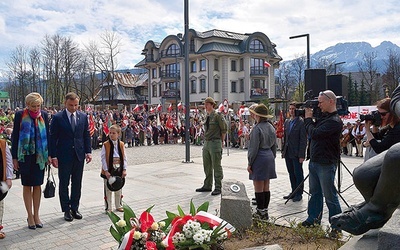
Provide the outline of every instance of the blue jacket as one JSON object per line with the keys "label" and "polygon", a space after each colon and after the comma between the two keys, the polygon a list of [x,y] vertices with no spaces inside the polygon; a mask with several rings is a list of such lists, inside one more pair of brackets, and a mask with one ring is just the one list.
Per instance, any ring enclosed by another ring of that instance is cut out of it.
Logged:
{"label": "blue jacket", "polygon": [[57,158],[59,162],[68,162],[72,161],[71,157],[76,156],[79,161],[83,161],[85,158],[85,154],[91,153],[91,140],[88,126],[88,122],[87,115],[79,111],[76,112],[76,122],[75,131],[73,131],[66,111],[64,110],[54,115],[51,121],[50,126],[50,140],[49,153],[52,158]]}

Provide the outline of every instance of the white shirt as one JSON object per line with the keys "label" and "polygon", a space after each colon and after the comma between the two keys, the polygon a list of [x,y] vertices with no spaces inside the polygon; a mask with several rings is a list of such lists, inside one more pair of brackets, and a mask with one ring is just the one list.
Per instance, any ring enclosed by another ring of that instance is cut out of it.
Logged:
{"label": "white shirt", "polygon": [[[102,168],[104,171],[108,171],[108,163],[106,161],[106,153],[105,146],[103,145],[101,153],[101,156]],[[113,156],[113,157],[120,158],[117,145],[118,141],[112,141],[114,145]],[[123,169],[126,169],[127,167],[127,161],[126,154],[123,160]]]}

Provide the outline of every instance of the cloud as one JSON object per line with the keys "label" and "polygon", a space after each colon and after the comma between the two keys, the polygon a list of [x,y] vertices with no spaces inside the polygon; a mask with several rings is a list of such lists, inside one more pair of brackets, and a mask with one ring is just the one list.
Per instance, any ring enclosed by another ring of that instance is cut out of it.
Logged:
{"label": "cloud", "polygon": [[[277,45],[277,50],[284,60],[291,59],[296,55],[306,53],[306,38],[289,40],[290,36],[309,33],[311,54],[340,42],[366,41],[376,46],[386,39],[400,46],[400,38],[398,34],[400,27],[399,17],[400,7],[395,0],[380,1],[378,5],[374,0],[356,0],[352,1],[338,0],[327,1],[313,0],[272,0],[268,1],[262,0],[245,1],[239,0],[229,0],[208,1],[206,5],[203,0],[191,0],[189,8],[189,27],[199,31],[206,31],[212,29],[219,29],[242,33],[263,32]],[[0,69],[4,67],[2,63],[17,45],[26,45],[31,47],[39,45],[44,36],[59,33],[70,37],[78,43],[83,45],[91,40],[98,40],[100,35],[106,30],[115,30],[122,39],[122,53],[119,59],[120,67],[131,67],[142,59],[141,50],[149,39],[160,43],[165,36],[184,32],[183,0],[165,0],[58,0],[56,4],[47,0],[20,0],[0,2],[0,32],[2,39],[0,46]]]}

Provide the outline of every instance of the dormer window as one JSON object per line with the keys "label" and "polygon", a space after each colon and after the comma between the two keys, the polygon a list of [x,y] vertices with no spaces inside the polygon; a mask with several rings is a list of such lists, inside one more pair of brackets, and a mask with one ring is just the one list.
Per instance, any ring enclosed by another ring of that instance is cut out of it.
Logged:
{"label": "dormer window", "polygon": [[249,51],[253,53],[256,53],[265,52],[264,45],[259,39],[254,39],[250,42],[250,46]]}

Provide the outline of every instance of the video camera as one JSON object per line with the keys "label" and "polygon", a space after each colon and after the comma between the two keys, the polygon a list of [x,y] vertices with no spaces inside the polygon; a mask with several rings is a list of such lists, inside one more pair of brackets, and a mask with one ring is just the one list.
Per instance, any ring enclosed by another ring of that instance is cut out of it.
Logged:
{"label": "video camera", "polygon": [[373,126],[380,126],[382,122],[381,116],[377,110],[373,111],[369,114],[364,115],[360,114],[360,120],[361,122],[366,121],[371,121]]}
{"label": "video camera", "polygon": [[[304,102],[296,104],[295,117],[300,116],[304,117],[305,115],[305,108],[309,108],[313,109],[313,114],[312,116],[317,119],[322,117],[322,112],[320,108],[318,106],[319,103],[317,98],[311,100],[307,100]],[[347,101],[341,96],[338,96],[336,100],[336,107],[337,111],[340,116],[349,114]]]}

